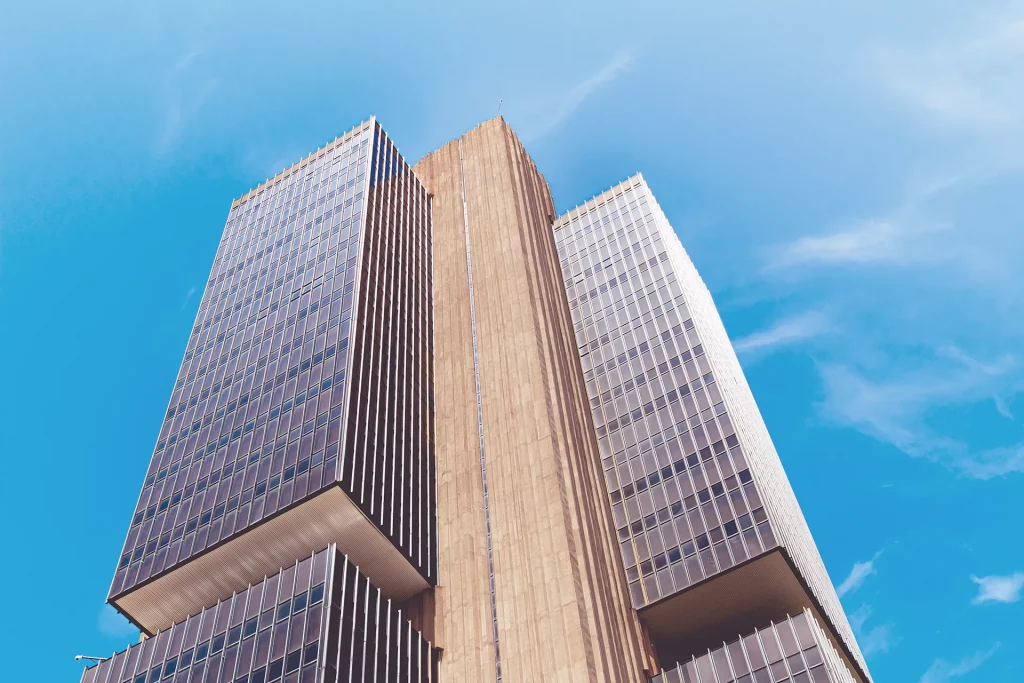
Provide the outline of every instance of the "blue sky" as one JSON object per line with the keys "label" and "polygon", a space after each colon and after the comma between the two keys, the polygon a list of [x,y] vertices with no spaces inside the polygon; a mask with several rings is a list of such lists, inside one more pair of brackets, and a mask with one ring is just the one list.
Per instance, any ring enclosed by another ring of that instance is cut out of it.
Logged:
{"label": "blue sky", "polygon": [[825,560],[878,681],[999,682],[1024,680],[1024,545],[1020,543],[1024,478],[1024,299],[1024,5],[1018,2],[645,3],[418,3],[405,8],[384,2],[342,8],[341,3],[101,2],[6,4],[0,26],[0,360],[2,580],[8,587],[2,634],[10,680],[63,681],[77,677],[74,653],[107,654],[130,643],[135,633],[101,606],[231,199],[373,113],[411,161],[496,113],[498,102],[550,183],[562,211],[640,170],[646,178],[714,294]]}

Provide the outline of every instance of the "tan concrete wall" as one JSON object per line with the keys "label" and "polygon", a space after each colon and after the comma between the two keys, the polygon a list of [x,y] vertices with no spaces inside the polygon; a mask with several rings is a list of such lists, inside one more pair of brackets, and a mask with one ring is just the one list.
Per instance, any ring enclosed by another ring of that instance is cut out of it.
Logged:
{"label": "tan concrete wall", "polygon": [[[644,667],[653,667],[628,598],[603,483],[596,443],[551,230],[554,209],[548,187],[503,118],[488,121],[420,161],[413,170],[433,197],[436,435],[438,471],[439,559],[439,645],[445,649],[440,672],[445,683],[495,680],[495,671],[470,315],[465,230],[468,223],[471,250],[502,681],[645,681]],[[467,216],[464,222],[462,192],[464,171]]]}
{"label": "tan concrete wall", "polygon": [[414,172],[432,195],[433,225],[442,225],[440,233],[434,228],[432,261],[433,267],[435,332],[434,365],[435,417],[435,449],[438,489],[438,592],[435,608],[435,645],[444,649],[442,659],[443,681],[493,681],[495,672],[482,485],[479,458],[476,401],[466,259],[462,227],[463,213],[458,145],[448,145],[416,164]]}

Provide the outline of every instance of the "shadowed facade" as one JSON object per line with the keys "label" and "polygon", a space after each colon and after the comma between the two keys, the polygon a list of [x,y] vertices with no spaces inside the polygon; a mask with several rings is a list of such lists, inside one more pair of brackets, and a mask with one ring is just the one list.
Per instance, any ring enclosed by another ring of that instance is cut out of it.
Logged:
{"label": "shadowed facade", "polygon": [[642,176],[638,174],[561,216],[553,225],[563,278],[602,458],[605,482],[632,599],[663,663],[699,654],[742,632],[810,609],[851,671],[868,681],[867,668],[710,294]]}

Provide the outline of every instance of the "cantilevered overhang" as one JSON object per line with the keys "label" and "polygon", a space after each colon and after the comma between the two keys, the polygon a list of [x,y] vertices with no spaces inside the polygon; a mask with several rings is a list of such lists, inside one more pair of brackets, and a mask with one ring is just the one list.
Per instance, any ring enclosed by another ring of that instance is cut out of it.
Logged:
{"label": "cantilevered overhang", "polygon": [[429,587],[429,583],[339,486],[332,486],[322,492],[285,509],[257,525],[208,549],[204,552],[110,599],[111,603],[148,635],[164,629],[241,590],[303,557],[334,543],[387,598],[404,601]]}
{"label": "cantilevered overhang", "polygon": [[834,627],[824,616],[820,606],[795,568],[785,549],[777,548],[746,561],[710,578],[640,609],[639,614],[650,634],[662,662],[682,661],[732,640],[752,627],[780,621],[809,608],[836,650],[860,683],[871,681],[857,665],[846,644],[836,635]]}

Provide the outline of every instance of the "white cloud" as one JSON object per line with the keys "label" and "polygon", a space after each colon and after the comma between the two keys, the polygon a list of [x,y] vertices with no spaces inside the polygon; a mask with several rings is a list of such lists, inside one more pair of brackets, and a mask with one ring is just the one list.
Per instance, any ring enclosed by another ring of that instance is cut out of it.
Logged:
{"label": "white cloud", "polygon": [[186,53],[167,69],[164,75],[162,103],[162,120],[157,137],[156,146],[157,153],[162,154],[169,152],[179,142],[186,128],[190,124],[206,101],[218,88],[221,82],[215,77],[195,72],[193,64],[206,50],[196,49]]}
{"label": "white cloud", "polygon": [[899,642],[899,638],[895,635],[895,624],[887,623],[865,628],[866,623],[873,613],[873,608],[869,605],[865,604],[849,616],[849,619],[858,643],[865,658],[872,655],[886,653]]}
{"label": "white cloud", "polygon": [[844,230],[824,235],[804,236],[782,247],[772,266],[778,268],[812,263],[823,264],[846,263],[860,263],[880,261],[901,261],[903,249],[900,243],[902,239],[897,226],[889,220],[868,220]]}
{"label": "white cloud", "polygon": [[1013,574],[1003,576],[995,575],[983,577],[971,576],[971,580],[979,586],[979,593],[971,602],[976,605],[991,602],[1013,603],[1018,601],[1021,597],[1021,593],[1024,588],[1024,572],[1018,572]]}
{"label": "white cloud", "polygon": [[[894,363],[886,362],[880,370],[870,373],[851,365],[824,361],[818,366],[826,398],[820,406],[824,417],[837,424],[853,427],[879,440],[893,445],[911,456],[927,458],[965,476],[978,479],[987,479],[1015,472],[1024,472],[1024,444],[985,449],[973,449],[966,443],[944,435],[927,421],[929,412],[935,408],[984,400],[1008,390],[1016,392],[1017,363],[1014,357],[1007,354],[989,362],[978,361],[957,348],[947,346],[925,355],[914,369],[894,367]],[[872,374],[885,375],[885,379],[872,379]]]}
{"label": "white cloud", "polygon": [[795,285],[802,305],[817,308],[826,296],[832,322],[857,335],[834,335],[814,349],[825,395],[821,414],[836,424],[852,427],[917,457],[926,458],[968,478],[986,479],[1024,471],[1024,441],[976,447],[968,433],[939,420],[938,411],[987,403],[1006,420],[1015,420],[1010,408],[1017,393],[1024,390],[1024,367],[1010,354],[1024,343],[1024,272],[1019,267],[1024,251],[1017,205],[1000,203],[1019,185],[1024,163],[1024,22],[1024,3],[1016,2],[994,13],[962,5],[956,22],[944,26],[937,22],[923,42],[873,47],[858,65],[872,99],[912,118],[916,136],[930,147],[926,157],[903,159],[910,169],[902,196],[888,208],[829,222],[823,230],[786,240],[769,253],[762,275],[779,285]]}
{"label": "white cloud", "polygon": [[971,371],[984,376],[994,377],[1003,375],[1013,367],[1015,363],[1014,358],[1010,355],[1005,355],[991,362],[983,362],[970,356],[954,345],[944,345],[936,350],[937,354],[954,361]]}
{"label": "white cloud", "polygon": [[872,627],[866,631],[857,634],[857,640],[865,657],[869,657],[876,654],[883,654],[888,652],[895,645],[897,641],[894,635],[894,628],[893,624],[887,623]]}
{"label": "white cloud", "polygon": [[996,409],[1002,416],[1013,421],[1014,417],[1008,403],[1004,397],[998,395],[993,397]]}
{"label": "white cloud", "polygon": [[139,630],[120,614],[110,604],[104,604],[98,616],[98,627],[100,632],[107,636],[115,638],[138,638]]}
{"label": "white cloud", "polygon": [[1002,645],[998,642],[986,651],[980,651],[965,657],[954,664],[940,658],[935,660],[921,678],[918,683],[946,683],[954,678],[963,676],[977,669],[995,654]]}
{"label": "white cloud", "polygon": [[976,14],[958,27],[958,35],[914,48],[879,47],[869,52],[867,61],[869,68],[887,92],[897,101],[938,124],[963,128],[987,135],[999,128],[1018,127],[1024,115],[1024,94],[1019,86],[1019,75],[1024,63],[1024,7],[1017,3],[1010,3],[998,12]]}
{"label": "white cloud", "polygon": [[631,52],[623,50],[613,55],[599,70],[570,87],[548,111],[544,112],[543,123],[529,133],[529,138],[535,139],[555,130],[571,117],[584,101],[596,91],[618,79],[631,63],[633,58]]}
{"label": "white cloud", "polygon": [[881,556],[883,551],[879,550],[871,559],[865,562],[856,562],[845,580],[838,586],[837,591],[838,595],[842,597],[858,589],[869,576],[877,574],[875,563]]}
{"label": "white cloud", "polygon": [[189,289],[183,302],[181,307],[183,311],[193,296],[195,295],[198,290],[194,286]]}
{"label": "white cloud", "polygon": [[[995,11],[975,11],[964,5],[971,14],[928,42],[912,46],[881,46],[868,51],[866,75],[876,89],[889,96],[919,123],[935,124],[936,168],[943,168],[938,184],[918,197],[912,189],[909,203],[911,208],[954,191],[980,187],[1007,173],[1024,169],[1024,88],[1019,87],[1024,73],[1024,3],[1010,2]],[[1018,226],[1012,226],[1010,234],[987,225],[962,225],[952,234],[934,241],[938,244],[923,244],[915,239],[911,245],[929,252],[936,249],[957,265],[965,262],[979,274],[1000,275],[1005,268],[1001,251],[1010,246],[1012,255],[1019,240],[1013,240]],[[1010,263],[1018,262],[1011,254]]]}
{"label": "white cloud", "polygon": [[936,54],[923,58],[897,53],[883,53],[878,56],[888,63],[887,86],[894,95],[942,121],[976,125],[981,124],[990,125],[1012,120],[1012,113],[977,85],[951,70],[953,64],[943,63],[944,56]]}
{"label": "white cloud", "polygon": [[918,181],[911,183],[902,202],[886,214],[849,221],[821,234],[802,236],[775,248],[769,259],[766,271],[790,269],[800,266],[864,265],[870,264],[887,265],[892,267],[954,264],[958,268],[976,268],[977,258],[950,239],[955,226],[952,221],[934,219],[926,208],[930,202],[953,189],[966,180],[961,174],[938,175],[926,182]]}
{"label": "white cloud", "polygon": [[736,352],[742,354],[756,351],[763,352],[818,336],[826,332],[829,327],[828,322],[824,316],[816,312],[810,312],[781,320],[769,328],[752,334],[734,341],[733,345]]}
{"label": "white cloud", "polygon": [[864,626],[866,621],[869,619],[873,612],[873,608],[868,604],[863,605],[854,612],[848,615],[848,618],[852,628],[856,632],[860,632]]}
{"label": "white cloud", "polygon": [[1024,443],[1011,446],[989,449],[967,454],[954,460],[954,467],[967,477],[983,480],[1004,476],[1011,473],[1019,473],[1024,472]]}

